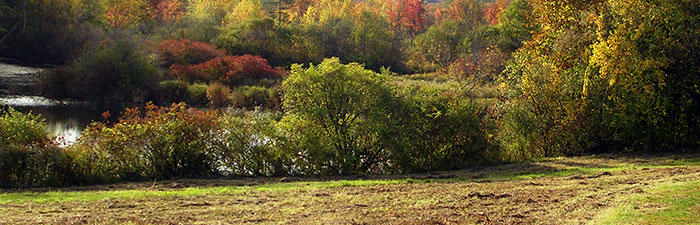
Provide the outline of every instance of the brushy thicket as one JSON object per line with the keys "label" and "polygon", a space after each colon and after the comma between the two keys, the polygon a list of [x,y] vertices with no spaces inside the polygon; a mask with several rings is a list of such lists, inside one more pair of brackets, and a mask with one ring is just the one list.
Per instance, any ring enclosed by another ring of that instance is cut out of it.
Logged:
{"label": "brushy thicket", "polygon": [[263,79],[276,79],[281,78],[282,74],[281,69],[276,69],[270,66],[267,60],[258,56],[246,55],[240,56],[230,56],[218,57],[197,65],[187,65],[175,64],[170,68],[176,76],[183,80],[193,82],[197,81],[206,82],[216,81],[231,86],[246,84]]}
{"label": "brushy thicket", "polygon": [[69,151],[75,162],[74,171],[80,183],[111,182],[129,180],[160,179],[178,177],[200,177],[215,174],[216,164],[213,142],[217,128],[217,116],[212,112],[206,112],[194,109],[188,109],[182,104],[166,108],[159,108],[150,104],[145,107],[144,113],[137,109],[129,109],[125,111],[119,122],[109,127],[101,123],[96,123],[87,128],[80,140],[71,147]]}
{"label": "brushy thicket", "polygon": [[[14,180],[6,182],[12,186],[35,185],[64,185],[177,178],[183,177],[235,176],[328,175],[357,175],[381,173],[403,173],[430,170],[454,169],[480,164],[495,158],[487,152],[489,145],[485,135],[480,132],[482,124],[475,103],[461,100],[448,89],[419,90],[417,86],[393,86],[389,75],[366,70],[360,64],[341,64],[338,59],[327,59],[322,64],[306,68],[296,65],[282,87],[285,113],[250,111],[220,112],[216,110],[205,111],[186,107],[184,103],[174,104],[170,107],[159,107],[149,104],[142,110],[134,108],[125,111],[119,121],[113,124],[95,123],[84,130],[79,141],[64,150],[57,149],[59,156],[66,160],[60,170],[49,170],[60,174],[61,182],[22,183]],[[30,148],[26,141],[8,140],[21,147]],[[15,136],[22,129],[8,129],[3,133]],[[37,127],[35,137],[44,137],[43,127]],[[15,119],[17,123],[29,126],[34,122]],[[19,156],[10,150],[3,150],[10,156]],[[207,95],[212,98],[211,90],[207,90]],[[14,166],[9,171],[19,171]]]}
{"label": "brushy thicket", "polygon": [[68,184],[71,173],[71,161],[64,151],[54,144],[47,138],[44,130],[46,126],[43,118],[35,114],[26,114],[18,112],[11,108],[0,113],[0,172],[0,187],[20,187],[43,186],[55,186]]}
{"label": "brushy thicket", "polygon": [[214,46],[205,42],[199,42],[186,39],[180,40],[163,40],[158,46],[158,51],[165,66],[170,66],[174,64],[189,65],[198,64],[206,62],[217,57],[220,57],[226,55],[224,51],[218,49]]}
{"label": "brushy thicket", "polygon": [[43,74],[39,84],[40,88],[45,96],[58,99],[68,98],[91,101],[101,106],[113,108],[119,108],[124,105],[136,101],[145,101],[155,88],[155,81],[157,77],[158,70],[155,60],[146,52],[142,48],[142,44],[128,35],[118,33],[113,36],[100,42],[95,49],[79,57],[71,64],[66,65],[54,70],[48,70]]}

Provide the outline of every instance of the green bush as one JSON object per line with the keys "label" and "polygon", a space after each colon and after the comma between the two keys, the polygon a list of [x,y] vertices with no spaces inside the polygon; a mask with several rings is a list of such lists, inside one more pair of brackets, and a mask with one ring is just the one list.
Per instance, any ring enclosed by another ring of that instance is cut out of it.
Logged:
{"label": "green bush", "polygon": [[377,129],[386,118],[383,109],[386,100],[391,98],[391,90],[387,85],[388,77],[365,69],[361,65],[353,63],[344,65],[337,58],[325,59],[318,67],[311,65],[308,69],[304,69],[299,65],[293,65],[291,75],[283,82],[284,96],[284,106],[287,112],[283,120],[291,130],[293,137],[302,148],[297,150],[305,155],[304,159],[313,172],[326,174],[362,174],[377,170],[386,160],[383,153],[383,149],[378,143],[379,135]]}
{"label": "green bush", "polygon": [[225,168],[222,174],[244,176],[261,176],[284,175],[289,173],[292,165],[291,156],[288,151],[283,151],[280,147],[279,143],[284,139],[279,132],[276,125],[280,117],[278,113],[262,112],[257,111],[238,111],[234,113],[225,114],[219,118],[219,128],[221,132],[219,150],[222,166],[219,168]]}
{"label": "green bush", "polygon": [[482,109],[475,103],[458,95],[455,90],[449,89],[425,87],[419,88],[413,88],[399,89],[400,102],[390,108],[391,123],[385,138],[392,151],[392,161],[395,165],[394,169],[404,173],[437,170],[461,169],[470,166],[479,165],[494,159],[494,155],[488,152],[492,146],[488,139],[484,120],[481,113]]}
{"label": "green bush", "polygon": [[45,129],[46,125],[43,118],[39,115],[26,114],[18,112],[11,108],[0,116],[0,172],[0,187],[22,187],[53,186],[66,185],[69,181],[71,174],[71,160],[62,149],[59,148],[46,137]]}
{"label": "green bush", "polygon": [[96,48],[80,56],[71,64],[65,66],[54,73],[48,73],[42,89],[50,97],[67,97],[84,100],[92,101],[102,106],[113,107],[118,107],[136,100],[144,101],[153,88],[157,70],[155,58],[148,55],[137,41],[132,40],[126,35],[117,34],[116,36],[101,41]]}
{"label": "green bush", "polygon": [[38,142],[42,142],[46,139],[45,126],[46,128],[45,120],[39,115],[28,113],[27,114],[19,112],[10,107],[9,109],[0,116],[0,141],[0,145],[11,145],[9,144],[24,145]]}
{"label": "green bush", "polygon": [[188,95],[186,102],[188,105],[197,106],[205,106],[208,102],[207,96],[206,93],[207,89],[207,85],[205,84],[199,84],[195,83],[195,84],[188,85],[187,89]]}
{"label": "green bush", "polygon": [[260,106],[261,107],[276,109],[281,105],[280,91],[278,86],[274,86],[270,88],[268,88],[257,86],[242,86],[234,89],[231,94],[232,104],[234,107],[251,108]]}
{"label": "green bush", "polygon": [[178,80],[169,80],[160,82],[157,94],[158,104],[161,105],[165,105],[173,103],[182,102],[187,100],[189,96],[188,88],[188,84],[186,82]]}

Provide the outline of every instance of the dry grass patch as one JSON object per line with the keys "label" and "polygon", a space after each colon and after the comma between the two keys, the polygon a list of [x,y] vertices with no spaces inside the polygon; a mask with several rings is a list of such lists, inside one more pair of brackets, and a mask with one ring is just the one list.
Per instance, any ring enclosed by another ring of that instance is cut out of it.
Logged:
{"label": "dry grass patch", "polygon": [[[11,191],[0,195],[0,223],[25,224],[73,224],[78,223],[119,224],[150,224],[154,223],[195,224],[265,223],[384,224],[463,224],[468,223],[503,224],[576,224],[587,223],[607,208],[620,206],[621,200],[654,190],[661,185],[698,182],[700,175],[700,156],[631,158],[602,156],[548,159],[538,163],[514,164],[446,172],[437,172],[404,176],[384,176],[355,179],[337,177],[332,180],[301,178],[281,178],[218,180],[184,180],[67,188],[54,190],[38,189],[33,192]],[[691,203],[691,209],[697,211],[697,203]]]}

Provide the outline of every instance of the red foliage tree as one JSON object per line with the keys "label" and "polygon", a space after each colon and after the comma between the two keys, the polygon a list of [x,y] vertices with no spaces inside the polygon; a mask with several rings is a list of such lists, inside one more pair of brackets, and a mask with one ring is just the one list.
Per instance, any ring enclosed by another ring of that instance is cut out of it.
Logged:
{"label": "red foliage tree", "polygon": [[186,65],[203,63],[217,57],[225,55],[225,52],[208,43],[192,41],[187,39],[181,40],[166,40],[160,43],[158,47],[158,50],[165,65],[172,65],[176,63]]}
{"label": "red foliage tree", "polygon": [[255,80],[267,78],[278,78],[282,76],[282,70],[276,69],[269,65],[268,61],[260,56],[243,55],[241,56],[228,56],[218,57],[201,64],[188,66],[176,64],[170,67],[173,73],[182,79],[192,81],[218,81],[228,85],[237,85],[239,82],[247,80]]}
{"label": "red foliage tree", "polygon": [[490,4],[489,7],[484,10],[484,17],[486,21],[489,25],[493,25],[498,23],[498,20],[502,12],[507,8],[510,3],[510,0],[499,0]]}
{"label": "red foliage tree", "polygon": [[415,33],[422,31],[426,22],[425,17],[425,9],[423,0],[387,0],[387,10],[386,14],[389,22],[394,30],[398,32],[405,30]]}

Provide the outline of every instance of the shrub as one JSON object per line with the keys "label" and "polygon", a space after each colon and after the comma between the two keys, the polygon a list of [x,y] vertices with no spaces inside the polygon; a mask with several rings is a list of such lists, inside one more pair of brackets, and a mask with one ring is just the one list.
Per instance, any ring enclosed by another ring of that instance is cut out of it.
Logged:
{"label": "shrub", "polygon": [[8,145],[12,144],[21,145],[25,145],[44,141],[46,137],[45,129],[46,125],[44,119],[39,115],[34,115],[30,113],[26,114],[15,111],[13,108],[10,108],[0,116],[0,141],[0,145]]}
{"label": "shrub", "polygon": [[39,115],[26,114],[18,112],[11,108],[7,112],[0,115],[0,172],[0,187],[15,187],[56,186],[68,184],[71,173],[71,161],[64,151],[59,148],[46,137],[45,129],[46,125],[43,118]]}
{"label": "shrub", "polygon": [[186,66],[178,64],[171,66],[172,72],[183,80],[194,81],[217,81],[230,86],[235,86],[248,83],[265,78],[269,78],[276,79],[282,77],[282,71],[271,67],[267,61],[259,56],[245,55],[241,56],[231,56],[219,57],[198,65]]}
{"label": "shrub", "polygon": [[217,82],[211,84],[207,87],[206,94],[207,98],[209,101],[209,105],[215,107],[223,107],[228,106],[231,102],[229,95],[231,91],[228,87]]}
{"label": "shrub", "polygon": [[454,89],[448,89],[428,87],[418,88],[410,87],[397,91],[401,99],[399,103],[389,108],[391,118],[389,131],[384,139],[389,140],[385,145],[389,146],[392,151],[392,164],[396,165],[393,169],[400,172],[418,172],[425,171],[458,169],[470,166],[479,165],[495,158],[488,152],[490,145],[481,111],[471,100],[462,98]]}
{"label": "shrub", "polygon": [[256,86],[242,86],[233,90],[232,95],[232,105],[236,107],[241,107],[250,108],[260,106],[270,108],[277,108],[281,104],[281,100],[279,96],[279,87],[275,86],[275,87],[268,88]]}
{"label": "shrub", "polygon": [[189,96],[188,88],[188,84],[186,82],[177,80],[171,80],[165,81],[160,82],[157,94],[158,105],[165,105],[173,103],[182,102],[187,100]]}
{"label": "shrub", "polygon": [[278,113],[266,112],[257,111],[239,111],[225,114],[219,118],[219,128],[221,132],[220,148],[222,168],[225,168],[224,173],[228,175],[251,176],[261,176],[284,175],[289,173],[292,168],[291,154],[287,151],[283,151],[279,148],[280,142],[284,138],[276,127],[277,122],[281,116]]}
{"label": "shrub", "polygon": [[144,113],[137,109],[127,109],[118,123],[111,127],[101,123],[94,123],[86,129],[81,137],[71,148],[76,164],[76,172],[81,183],[108,182],[130,180],[159,179],[181,177],[199,177],[217,174],[214,152],[214,141],[217,124],[216,115],[212,112],[206,112],[195,109],[188,109],[183,103],[174,104],[170,107],[157,107],[150,104],[146,105]]}
{"label": "shrub", "polygon": [[361,174],[377,170],[386,159],[378,142],[378,129],[382,121],[386,120],[382,107],[391,96],[390,90],[386,84],[387,77],[365,69],[361,65],[353,63],[346,65],[341,64],[338,58],[325,59],[318,67],[311,65],[308,69],[304,69],[299,65],[293,65],[291,75],[283,82],[284,96],[284,106],[288,113],[284,118],[287,128],[291,130],[294,139],[298,142],[299,152],[307,164],[302,166],[315,173],[334,174]]}
{"label": "shrub", "polygon": [[163,40],[158,46],[158,51],[162,60],[164,65],[169,66],[175,64],[190,65],[203,63],[217,57],[225,56],[225,52],[216,48],[216,47],[210,44],[203,42],[192,41],[187,39],[183,39],[181,40]]}
{"label": "shrub", "polygon": [[195,106],[204,106],[208,103],[207,94],[206,96],[207,87],[209,87],[205,84],[190,84],[192,85],[188,85],[187,90],[188,93],[187,104]]}
{"label": "shrub", "polygon": [[[92,101],[102,106],[119,106],[137,100],[143,100],[152,89],[157,72],[157,68],[153,62],[142,49],[139,43],[131,40],[127,37],[115,37],[101,41],[97,48],[82,55],[72,63],[54,73],[47,74],[49,82],[43,84],[46,94]],[[63,92],[55,90],[73,90]]]}
{"label": "shrub", "polygon": [[66,88],[78,82],[72,72],[70,66],[62,66],[54,69],[48,69],[43,71],[39,74],[39,78],[35,84],[43,96],[54,99],[62,99],[71,98],[79,95],[77,90],[74,88]]}

